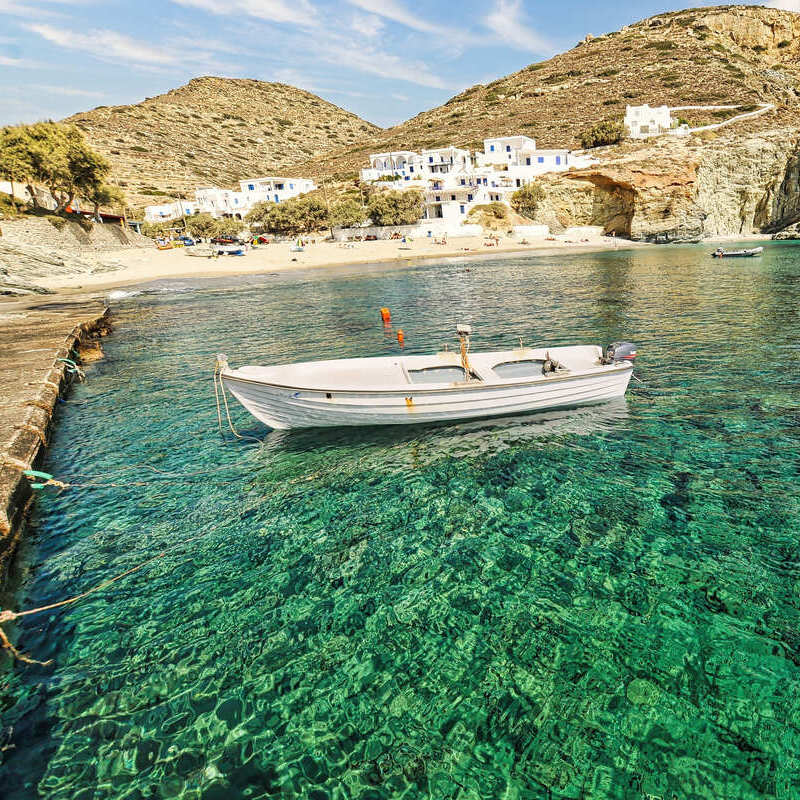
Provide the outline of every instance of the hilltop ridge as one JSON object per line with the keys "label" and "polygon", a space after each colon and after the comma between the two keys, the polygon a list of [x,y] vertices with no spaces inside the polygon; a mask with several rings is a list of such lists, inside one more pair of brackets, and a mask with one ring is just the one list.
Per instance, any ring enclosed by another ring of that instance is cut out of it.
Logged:
{"label": "hilltop ridge", "polygon": [[[797,116],[800,91],[800,13],[752,6],[720,6],[664,13],[604,35],[587,37],[570,50],[486,84],[473,86],[436,108],[426,111],[399,125],[376,133],[356,147],[346,147],[297,164],[299,170],[319,169],[331,175],[363,166],[369,153],[400,149],[415,150],[452,144],[477,149],[485,137],[523,133],[536,139],[538,147],[580,147],[580,133],[598,121],[623,119],[626,105],[644,104],[669,106],[737,104],[747,107],[769,102],[778,104],[780,114]],[[681,112],[695,125],[718,121],[730,112]],[[775,115],[745,123],[746,129],[768,126]]]}
{"label": "hilltop ridge", "polygon": [[92,145],[113,163],[112,181],[124,189],[131,205],[142,205],[186,193],[191,196],[198,185],[231,185],[244,177],[287,172],[292,164],[313,158],[333,148],[349,145],[381,129],[309,92],[281,83],[207,76],[193,79],[183,86],[133,105],[103,106],[67,118],[85,132]]}

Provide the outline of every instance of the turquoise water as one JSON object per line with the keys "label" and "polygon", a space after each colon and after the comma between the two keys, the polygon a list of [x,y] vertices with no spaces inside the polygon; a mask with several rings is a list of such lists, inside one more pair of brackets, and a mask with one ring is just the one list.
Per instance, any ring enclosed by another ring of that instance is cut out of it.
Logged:
{"label": "turquoise water", "polygon": [[[711,260],[706,247],[519,259],[161,284],[116,303],[116,331],[105,343],[106,356],[63,404],[45,469],[62,479],[88,485],[42,498],[22,557],[16,607],[39,606],[82,591],[167,549],[167,556],[74,606],[28,618],[13,630],[19,647],[53,666],[7,666],[1,677],[0,795],[6,800],[133,798],[460,798],[800,798],[800,372],[797,336],[800,308],[800,247],[774,245],[761,260]],[[574,412],[442,427],[269,433],[235,405],[234,421],[258,442],[219,437],[211,379],[214,353],[224,350],[234,364],[395,353],[396,341],[377,316],[385,304],[404,331],[407,352],[428,352],[453,339],[456,320],[473,323],[475,350],[517,344],[635,341],[641,346],[636,383],[623,402]]]}

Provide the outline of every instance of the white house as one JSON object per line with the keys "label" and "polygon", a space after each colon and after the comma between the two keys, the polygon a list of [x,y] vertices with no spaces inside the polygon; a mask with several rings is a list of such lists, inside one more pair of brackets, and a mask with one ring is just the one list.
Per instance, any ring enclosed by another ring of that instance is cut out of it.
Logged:
{"label": "white house", "polygon": [[262,177],[248,179],[240,181],[240,189],[246,200],[251,206],[256,203],[266,201],[279,203],[299,195],[312,191],[317,188],[313,180],[302,178]]}
{"label": "white house", "polygon": [[626,106],[626,114],[624,120],[624,124],[629,132],[630,138],[642,139],[663,134],[668,132],[677,126],[677,121],[673,118],[669,107],[665,105],[657,107],[651,107],[646,104],[641,106]]}
{"label": "white house", "polygon": [[197,213],[207,213],[216,218],[223,217],[243,218],[257,203],[269,201],[279,203],[317,188],[313,180],[301,178],[261,177],[241,180],[239,191],[210,186],[196,189],[194,202],[182,201],[159,205],[145,207],[145,221],[165,221]]}
{"label": "white house", "polygon": [[157,205],[153,205],[145,207],[145,222],[157,222],[170,221],[185,216],[189,216],[198,213],[198,205],[196,202],[183,200],[176,200],[171,202]]}

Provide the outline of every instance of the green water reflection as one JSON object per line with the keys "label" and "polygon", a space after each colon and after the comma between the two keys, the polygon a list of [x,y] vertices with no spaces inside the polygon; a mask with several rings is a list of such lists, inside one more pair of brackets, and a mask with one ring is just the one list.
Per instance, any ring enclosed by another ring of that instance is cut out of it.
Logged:
{"label": "green water reflection", "polygon": [[[109,475],[118,486],[74,489],[40,503],[16,604],[40,605],[80,591],[171,546],[166,558],[75,607],[28,620],[15,631],[20,646],[53,667],[11,667],[3,677],[1,794],[5,798],[486,798],[794,798],[800,796],[800,524],[800,372],[796,334],[800,304],[800,248],[772,246],[759,262],[712,261],[703,247],[583,256],[457,263],[359,274],[313,274],[171,284],[121,302],[106,356],[62,408],[46,470],[75,483]],[[269,433],[236,408],[236,423],[264,444],[219,440],[211,381],[212,354],[225,350],[234,364],[395,353],[395,336],[379,324],[377,309],[385,304],[405,333],[408,352],[427,352],[452,339],[456,320],[474,324],[476,349],[516,344],[598,342],[624,337],[640,343],[641,380],[623,402],[576,412],[434,428]]]}

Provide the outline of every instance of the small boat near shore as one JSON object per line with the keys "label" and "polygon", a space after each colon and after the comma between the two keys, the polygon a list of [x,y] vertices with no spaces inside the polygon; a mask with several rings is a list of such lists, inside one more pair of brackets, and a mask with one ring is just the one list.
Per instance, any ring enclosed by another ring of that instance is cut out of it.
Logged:
{"label": "small boat near shore", "polygon": [[196,245],[184,251],[187,256],[196,257],[212,258],[216,256],[217,254],[216,250],[209,246],[205,245]]}
{"label": "small boat near shore", "polygon": [[756,257],[763,254],[764,248],[762,247],[755,247],[757,248],[734,250],[727,251],[722,248],[719,248],[712,253],[712,257],[717,258],[729,258]]}
{"label": "small boat near shore", "polygon": [[636,348],[631,343],[617,342],[604,351],[598,346],[588,345],[470,353],[469,326],[459,326],[460,353],[447,350],[431,355],[343,359],[270,366],[245,366],[232,369],[224,355],[217,356],[218,374],[222,384],[255,418],[274,429],[344,426],[399,425],[485,418],[592,405],[624,396],[632,374]]}

